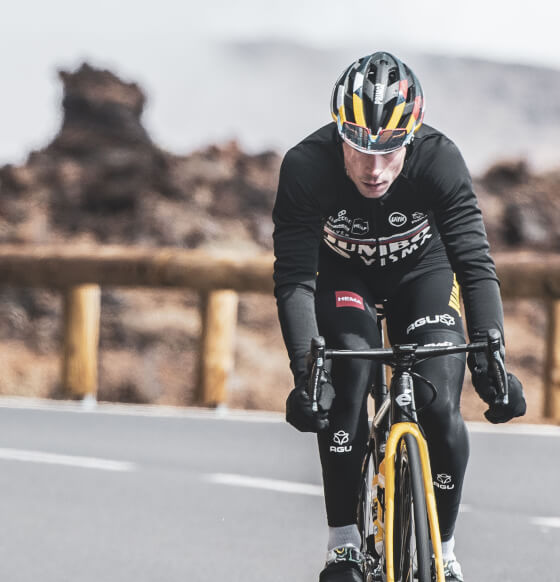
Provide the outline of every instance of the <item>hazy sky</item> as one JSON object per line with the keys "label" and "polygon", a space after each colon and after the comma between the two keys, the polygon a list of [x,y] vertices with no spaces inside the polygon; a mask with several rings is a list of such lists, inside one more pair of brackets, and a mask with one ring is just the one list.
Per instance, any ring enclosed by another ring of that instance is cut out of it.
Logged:
{"label": "hazy sky", "polygon": [[407,0],[362,0],[345,2],[329,0],[284,0],[277,2],[258,0],[205,0],[198,2],[179,0],[98,0],[86,3],[79,0],[18,0],[3,9],[0,48],[3,59],[3,105],[0,109],[0,163],[21,162],[28,150],[46,145],[59,128],[60,85],[56,69],[72,69],[86,59],[94,66],[109,67],[126,79],[139,82],[148,95],[145,123],[158,142],[170,150],[184,153],[196,145],[223,137],[210,118],[208,136],[181,135],[175,126],[178,116],[196,115],[189,100],[189,87],[194,71],[207,82],[209,91],[223,91],[227,100],[227,88],[212,85],[220,70],[205,70],[205,57],[216,44],[236,40],[286,39],[325,48],[357,43],[398,52],[403,46],[415,51],[478,56],[499,60],[545,65],[560,69],[560,43],[557,30],[560,7],[549,0],[535,0],[531,2],[475,0],[460,2],[449,0],[424,0],[418,3]]}

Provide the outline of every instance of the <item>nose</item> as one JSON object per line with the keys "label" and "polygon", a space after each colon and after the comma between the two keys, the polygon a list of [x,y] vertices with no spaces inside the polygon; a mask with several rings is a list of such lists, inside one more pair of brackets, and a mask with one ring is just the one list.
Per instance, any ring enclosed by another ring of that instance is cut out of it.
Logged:
{"label": "nose", "polygon": [[366,173],[374,178],[378,178],[382,173],[385,166],[383,160],[383,156],[379,155],[371,154],[367,156],[366,167]]}

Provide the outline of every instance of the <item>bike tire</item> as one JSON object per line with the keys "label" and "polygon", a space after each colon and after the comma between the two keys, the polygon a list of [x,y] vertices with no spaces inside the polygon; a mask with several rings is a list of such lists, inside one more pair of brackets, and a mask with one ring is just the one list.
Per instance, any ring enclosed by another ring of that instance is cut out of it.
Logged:
{"label": "bike tire", "polygon": [[395,472],[395,499],[394,532],[393,539],[395,582],[431,582],[431,554],[429,528],[427,510],[418,444],[415,438],[409,434],[405,434],[401,440],[397,449]]}
{"label": "bike tire", "polygon": [[378,558],[375,552],[374,545],[374,509],[373,505],[375,502],[371,486],[375,470],[374,454],[371,445],[370,446],[363,465],[357,511],[357,523],[362,541],[362,545],[361,550],[364,557],[363,570],[364,578],[364,582],[374,582],[376,569]]}

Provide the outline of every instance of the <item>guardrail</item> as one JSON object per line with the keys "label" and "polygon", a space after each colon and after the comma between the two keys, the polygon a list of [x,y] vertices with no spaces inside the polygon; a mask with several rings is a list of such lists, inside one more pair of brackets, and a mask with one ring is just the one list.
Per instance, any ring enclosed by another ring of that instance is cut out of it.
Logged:
{"label": "guardrail", "polygon": [[[95,396],[97,388],[97,351],[98,347],[101,286],[150,287],[180,287],[195,290],[202,294],[202,328],[198,401],[204,406],[216,406],[224,402],[227,377],[233,367],[234,335],[237,318],[237,294],[245,292],[271,293],[273,288],[272,277],[273,256],[269,253],[250,255],[223,251],[217,252],[168,248],[145,249],[113,246],[95,247],[0,245],[0,282],[5,285],[56,288],[64,294],[64,337],[62,385],[67,392],[84,396]],[[504,300],[538,298],[547,302],[548,315],[547,350],[545,361],[545,395],[544,416],[560,421],[560,256],[528,253],[494,254]]]}

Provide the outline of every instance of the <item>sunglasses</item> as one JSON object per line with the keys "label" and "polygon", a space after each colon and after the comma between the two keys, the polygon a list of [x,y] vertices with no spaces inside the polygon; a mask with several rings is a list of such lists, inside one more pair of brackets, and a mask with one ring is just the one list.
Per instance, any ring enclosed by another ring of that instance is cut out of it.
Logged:
{"label": "sunglasses", "polygon": [[342,137],[350,146],[365,153],[388,153],[397,150],[410,142],[413,134],[408,134],[406,128],[382,129],[377,135],[373,136],[370,129],[347,121],[339,124],[339,130]]}

